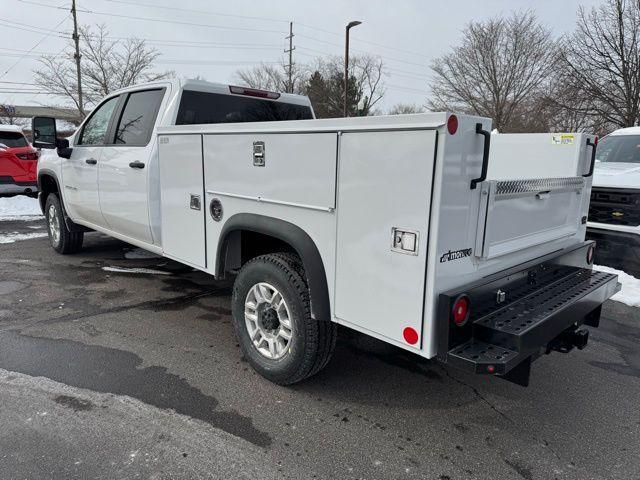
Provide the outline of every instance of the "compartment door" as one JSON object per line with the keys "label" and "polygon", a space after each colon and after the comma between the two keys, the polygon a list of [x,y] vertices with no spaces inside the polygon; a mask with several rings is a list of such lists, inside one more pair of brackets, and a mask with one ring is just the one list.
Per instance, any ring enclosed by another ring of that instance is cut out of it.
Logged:
{"label": "compartment door", "polygon": [[482,205],[475,252],[485,258],[493,258],[576,234],[581,226],[581,211],[585,189],[585,179],[580,177],[523,180],[487,181],[483,185],[483,200],[486,204]]}
{"label": "compartment door", "polygon": [[[422,327],[430,207],[435,155],[436,131],[397,131],[389,132],[343,133],[340,143],[338,200],[338,231],[337,236],[335,313],[341,322],[407,347],[420,348]],[[407,327],[418,333],[418,339],[405,338],[404,332]]]}
{"label": "compartment door", "polygon": [[162,247],[165,255],[179,261],[201,269],[206,268],[204,195],[203,186],[203,174],[202,137],[198,135],[160,135],[159,140],[159,167],[160,171]]}

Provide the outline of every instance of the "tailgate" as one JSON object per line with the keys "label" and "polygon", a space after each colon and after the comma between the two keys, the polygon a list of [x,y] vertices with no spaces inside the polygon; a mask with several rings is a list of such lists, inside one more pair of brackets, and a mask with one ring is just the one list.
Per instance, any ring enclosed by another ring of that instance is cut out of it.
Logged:
{"label": "tailgate", "polygon": [[475,251],[485,258],[491,258],[533,246],[576,234],[581,226],[583,199],[586,181],[581,176],[567,178],[501,181],[493,180],[484,183],[479,225],[477,234]]}

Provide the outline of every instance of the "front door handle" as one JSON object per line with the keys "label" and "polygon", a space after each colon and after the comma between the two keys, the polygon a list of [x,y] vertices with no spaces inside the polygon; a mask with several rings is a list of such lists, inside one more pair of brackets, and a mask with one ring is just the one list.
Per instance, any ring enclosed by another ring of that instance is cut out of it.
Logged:
{"label": "front door handle", "polygon": [[128,164],[131,168],[142,169],[145,167],[145,163],[137,161],[135,161]]}
{"label": "front door handle", "polygon": [[97,164],[97,160],[92,158],[90,158],[85,160],[85,163],[91,165],[95,165]]}

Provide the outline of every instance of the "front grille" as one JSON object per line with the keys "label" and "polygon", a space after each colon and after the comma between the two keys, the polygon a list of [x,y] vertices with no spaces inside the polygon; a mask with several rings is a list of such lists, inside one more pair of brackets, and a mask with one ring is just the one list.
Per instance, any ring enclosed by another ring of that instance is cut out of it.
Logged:
{"label": "front grille", "polygon": [[589,214],[589,221],[594,222],[608,224],[630,226],[636,226],[640,225],[640,190],[630,189],[614,189],[594,187],[591,193],[591,200]]}

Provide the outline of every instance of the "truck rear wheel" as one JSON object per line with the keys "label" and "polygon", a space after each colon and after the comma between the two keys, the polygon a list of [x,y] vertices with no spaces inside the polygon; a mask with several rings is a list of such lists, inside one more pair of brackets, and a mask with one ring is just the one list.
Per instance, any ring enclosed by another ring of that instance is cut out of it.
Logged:
{"label": "truck rear wheel", "polygon": [[52,248],[59,253],[64,254],[70,254],[78,252],[82,247],[84,232],[72,232],[67,228],[61,204],[56,194],[52,193],[47,196],[45,208],[45,215],[48,234]]}
{"label": "truck rear wheel", "polygon": [[232,303],[234,328],[244,355],[255,370],[270,381],[282,385],[293,384],[317,373],[328,363],[335,347],[337,328],[333,322],[312,320],[308,287],[301,262],[296,255],[285,253],[275,253],[254,258],[244,265],[236,279],[233,290]]}

